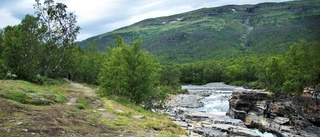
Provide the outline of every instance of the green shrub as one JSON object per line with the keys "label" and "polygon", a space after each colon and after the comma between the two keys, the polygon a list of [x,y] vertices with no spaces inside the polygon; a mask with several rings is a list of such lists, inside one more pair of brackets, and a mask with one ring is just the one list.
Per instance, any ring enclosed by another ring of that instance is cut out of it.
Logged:
{"label": "green shrub", "polygon": [[77,102],[77,107],[80,109],[84,109],[88,108],[90,102],[85,98],[83,97],[81,97],[77,99],[76,104]]}
{"label": "green shrub", "polygon": [[245,85],[247,83],[244,81],[234,81],[230,83],[230,85],[241,86]]}
{"label": "green shrub", "polygon": [[8,70],[4,63],[2,59],[0,59],[0,79],[4,79]]}
{"label": "green shrub", "polygon": [[285,81],[282,87],[282,91],[289,93],[297,93],[301,94],[303,90],[303,86],[298,82],[293,80],[288,80],[286,81]]}
{"label": "green shrub", "polygon": [[34,77],[33,78],[31,81],[31,82],[41,85],[61,85],[62,83],[61,81],[57,80],[42,76],[38,75]]}

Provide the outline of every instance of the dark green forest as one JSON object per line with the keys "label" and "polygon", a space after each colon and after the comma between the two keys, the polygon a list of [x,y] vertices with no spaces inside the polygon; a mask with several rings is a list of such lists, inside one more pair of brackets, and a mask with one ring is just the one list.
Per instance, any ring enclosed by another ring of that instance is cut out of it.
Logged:
{"label": "dark green forest", "polygon": [[[304,88],[309,87],[315,88],[320,86],[320,57],[319,29],[320,19],[319,9],[313,9],[320,4],[311,5],[306,1],[275,4],[271,3],[261,4],[253,6],[227,6],[209,9],[202,9],[188,13],[187,17],[183,16],[185,20],[190,20],[191,22],[182,22],[162,28],[160,24],[152,24],[161,21],[181,17],[181,15],[151,19],[137,23],[129,27],[117,30],[107,35],[112,39],[107,41],[94,41],[86,40],[86,45],[75,43],[76,37],[81,28],[76,25],[76,15],[66,12],[67,6],[61,3],[55,3],[49,0],[42,4],[38,2],[33,6],[37,11],[35,15],[26,15],[19,25],[5,27],[0,34],[0,79],[18,79],[30,81],[39,84],[46,84],[49,79],[61,79],[71,75],[71,80],[101,86],[101,96],[118,96],[132,102],[143,105],[147,108],[151,108],[154,100],[163,100],[168,93],[173,94],[186,92],[180,89],[180,84],[205,84],[211,82],[223,82],[233,85],[238,85],[250,88],[264,88],[270,91],[280,91],[288,93],[301,94]],[[246,27],[242,21],[249,15],[253,23]],[[275,11],[285,8],[293,12],[276,14]],[[229,14],[230,9],[246,11],[245,17],[242,12]],[[204,18],[198,19],[202,15],[198,13],[211,15]],[[137,33],[131,33],[131,29],[139,29]],[[239,28],[246,32],[250,30],[250,33],[240,33]],[[261,14],[267,10],[271,11],[266,14]],[[302,2],[305,6],[298,8]],[[226,22],[234,22],[230,24],[223,24]],[[101,50],[101,43],[105,49]],[[251,31],[250,27],[256,28]],[[282,20],[285,16],[286,20]]]}
{"label": "dark green forest", "polygon": [[260,56],[283,54],[289,50],[291,45],[297,43],[301,40],[310,41],[319,41],[320,37],[320,0],[301,0],[299,1],[293,1],[277,3],[262,3],[254,5],[229,5],[218,7],[200,9],[184,13],[163,17],[147,19],[125,27],[77,42],[77,44],[84,48],[92,42],[96,42],[100,51],[104,51],[109,43],[113,43],[115,34],[119,34],[127,43],[131,43],[134,35],[140,36],[143,41],[141,48],[148,51],[152,54],[157,56],[158,60],[163,64],[178,63],[178,64],[191,63],[197,61],[226,59],[243,57],[255,55]]}

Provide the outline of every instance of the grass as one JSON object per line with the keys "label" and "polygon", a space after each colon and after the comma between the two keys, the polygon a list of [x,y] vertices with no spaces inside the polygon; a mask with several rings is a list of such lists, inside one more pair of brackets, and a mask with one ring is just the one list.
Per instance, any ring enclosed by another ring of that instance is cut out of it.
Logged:
{"label": "grass", "polygon": [[[116,97],[102,98],[94,96],[88,96],[83,93],[82,89],[73,87],[68,83],[52,84],[54,85],[47,84],[42,86],[19,80],[0,80],[0,136],[111,136],[109,137],[120,136],[177,136],[186,133],[175,124],[163,115],[159,115]],[[74,105],[67,105],[67,103],[72,97],[77,99]],[[123,113],[117,113],[113,111],[117,109],[123,111]],[[145,116],[141,119],[137,119],[133,116]]]}
{"label": "grass", "polygon": [[57,103],[64,103],[66,100],[61,90],[66,86],[68,85],[63,85],[55,86],[53,85],[41,86],[31,83],[25,81],[15,80],[0,80],[0,95],[1,97],[16,101],[20,103],[26,104],[41,105],[47,105]]}
{"label": "grass", "polygon": [[77,107],[80,109],[84,109],[88,108],[89,104],[90,104],[89,100],[85,99],[87,98],[81,97],[77,99],[76,104],[77,102]]}
{"label": "grass", "polygon": [[[118,128],[125,128],[130,131],[134,131],[140,129],[158,131],[160,136],[161,135],[171,134],[174,135],[180,135],[187,134],[183,131],[175,124],[163,115],[161,115],[145,110],[141,107],[121,99],[116,97],[111,97],[113,98],[105,99],[103,100],[105,108],[110,112],[114,113],[117,117],[110,123],[109,123],[111,127]],[[145,116],[141,119],[137,119],[133,117],[136,116]],[[120,110],[124,112],[122,113],[117,113],[113,111],[115,110]]]}

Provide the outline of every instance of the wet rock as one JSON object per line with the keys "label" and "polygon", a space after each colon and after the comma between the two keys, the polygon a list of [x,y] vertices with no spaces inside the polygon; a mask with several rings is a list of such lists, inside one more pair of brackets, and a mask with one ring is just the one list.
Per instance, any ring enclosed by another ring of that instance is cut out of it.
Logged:
{"label": "wet rock", "polygon": [[224,132],[228,132],[232,134],[233,135],[237,135],[251,137],[259,137],[259,135],[253,131],[245,127],[239,126],[230,125],[226,124],[214,124],[213,123],[212,128],[217,129],[218,129]]}
{"label": "wet rock", "polygon": [[228,136],[227,132],[222,132],[221,130],[210,128],[202,128],[202,135],[206,137],[228,137]]}
{"label": "wet rock", "polygon": [[193,95],[182,94],[178,95],[171,95],[170,99],[171,100],[167,101],[167,105],[165,106],[172,107],[177,107],[194,108],[203,107],[204,104],[201,102],[199,101],[204,97],[202,97],[198,95]]}
{"label": "wet rock", "polygon": [[302,132],[304,136],[312,136],[316,134],[320,134],[320,129],[317,123],[320,125],[320,103],[315,100],[310,96],[301,95],[297,96],[289,96],[285,94],[276,92],[272,101],[268,99],[269,93],[257,91],[234,91],[229,101],[229,107],[228,114],[231,118],[235,118],[243,120],[246,126],[253,128],[257,128],[263,131],[267,131],[272,132],[280,136],[302,136]]}
{"label": "wet rock", "polygon": [[209,119],[209,116],[212,115],[204,112],[200,112],[194,111],[193,112],[189,112],[185,114],[185,118],[189,119],[193,121],[204,121]]}
{"label": "wet rock", "polygon": [[281,116],[285,114],[286,113],[285,110],[284,106],[281,104],[277,102],[275,103],[271,103],[270,105],[270,109],[271,113],[275,114],[275,116]]}
{"label": "wet rock", "polygon": [[283,117],[276,117],[273,121],[279,124],[284,125],[289,124],[290,120],[289,118]]}
{"label": "wet rock", "polygon": [[232,109],[234,108],[229,108],[228,113],[227,111],[227,115],[231,117],[231,118],[243,120],[244,122],[247,113],[244,111],[238,110]]}
{"label": "wet rock", "polygon": [[243,121],[238,119],[232,119],[227,117],[223,118],[219,117],[221,118],[216,118],[212,119],[212,123],[215,124],[227,124],[237,126],[241,126],[245,127],[245,125]]}

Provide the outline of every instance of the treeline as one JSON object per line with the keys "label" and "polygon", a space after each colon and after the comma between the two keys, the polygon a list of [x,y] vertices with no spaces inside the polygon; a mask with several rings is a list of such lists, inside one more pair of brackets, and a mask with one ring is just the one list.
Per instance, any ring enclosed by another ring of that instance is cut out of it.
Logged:
{"label": "treeline", "polygon": [[99,52],[94,43],[85,50],[74,44],[77,34],[79,33],[80,27],[76,25],[76,16],[72,13],[67,12],[67,6],[61,3],[56,3],[52,0],[47,0],[42,3],[38,0],[34,6],[36,10],[36,15],[26,15],[19,25],[12,26],[8,26],[3,29],[0,29],[0,79],[20,79],[30,81],[35,83],[42,84],[49,78],[55,79],[60,78],[65,78],[69,75],[71,75],[72,80],[92,84],[98,84],[98,75],[103,62],[106,57],[106,53]]}
{"label": "treeline", "polygon": [[20,24],[13,26],[8,26],[1,32],[0,51],[1,55],[0,62],[1,72],[1,77],[12,77],[41,83],[43,77],[47,77],[56,78],[60,77],[73,67],[68,63],[71,61],[70,52],[74,48],[73,44],[79,31],[80,27],[76,25],[76,16],[72,13],[66,13],[66,5],[59,3],[55,4],[52,0],[48,0],[42,4],[38,0],[34,6],[36,10],[36,16],[26,15]]}
{"label": "treeline", "polygon": [[114,43],[107,48],[105,53],[98,50],[97,43],[90,43],[87,49],[83,49],[75,45],[74,41],[79,32],[79,28],[76,24],[76,19],[74,15],[66,12],[67,6],[61,3],[54,4],[53,0],[49,0],[41,4],[37,1],[34,8],[37,9],[36,16],[26,15],[20,24],[13,26],[9,26],[0,31],[0,79],[22,79],[41,84],[44,84],[48,78],[65,78],[70,74],[73,81],[82,82],[101,86],[100,94],[104,96],[117,96],[149,108],[154,107],[165,98],[167,93],[179,93],[186,92],[180,89],[180,84],[205,84],[211,82],[224,82],[235,85],[240,85],[252,88],[266,88],[271,91],[283,91],[291,93],[301,93],[304,87],[320,87],[320,46],[319,42],[310,42],[302,41],[291,46],[290,50],[285,54],[281,55],[263,56],[251,56],[232,59],[212,60],[183,64],[161,65],[155,56],[150,55],[147,51],[141,50],[141,39],[134,37],[132,44],[127,44],[120,36],[116,36]]}
{"label": "treeline", "polygon": [[83,49],[73,43],[80,29],[76,24],[76,16],[71,13],[66,12],[67,6],[61,3],[56,3],[52,0],[46,0],[43,4],[37,1],[34,7],[37,11],[36,16],[26,15],[20,24],[13,26],[8,26],[1,30],[0,37],[0,79],[20,79],[29,81],[40,84],[45,84],[52,79],[71,78],[71,80],[90,84],[100,85],[101,89],[99,92],[101,96],[116,96],[143,106],[148,109],[160,106],[167,93],[176,93],[185,92],[180,89],[179,81],[180,75],[166,67],[161,67],[158,60],[147,52],[140,49],[142,43],[141,39],[135,37],[132,44],[128,44],[118,35],[116,35],[115,41],[109,45],[105,52],[99,51],[96,43],[90,43],[87,49]]}
{"label": "treeline", "polygon": [[178,66],[179,70],[181,73],[181,83],[204,84],[210,82],[217,82],[222,81],[230,84],[243,86],[251,88],[265,88],[271,91],[280,91],[300,93],[302,92],[304,87],[320,87],[320,42],[312,42],[300,41],[299,43],[293,44],[288,52],[280,55],[264,56],[251,56],[234,59],[211,61],[206,61],[186,64]]}

